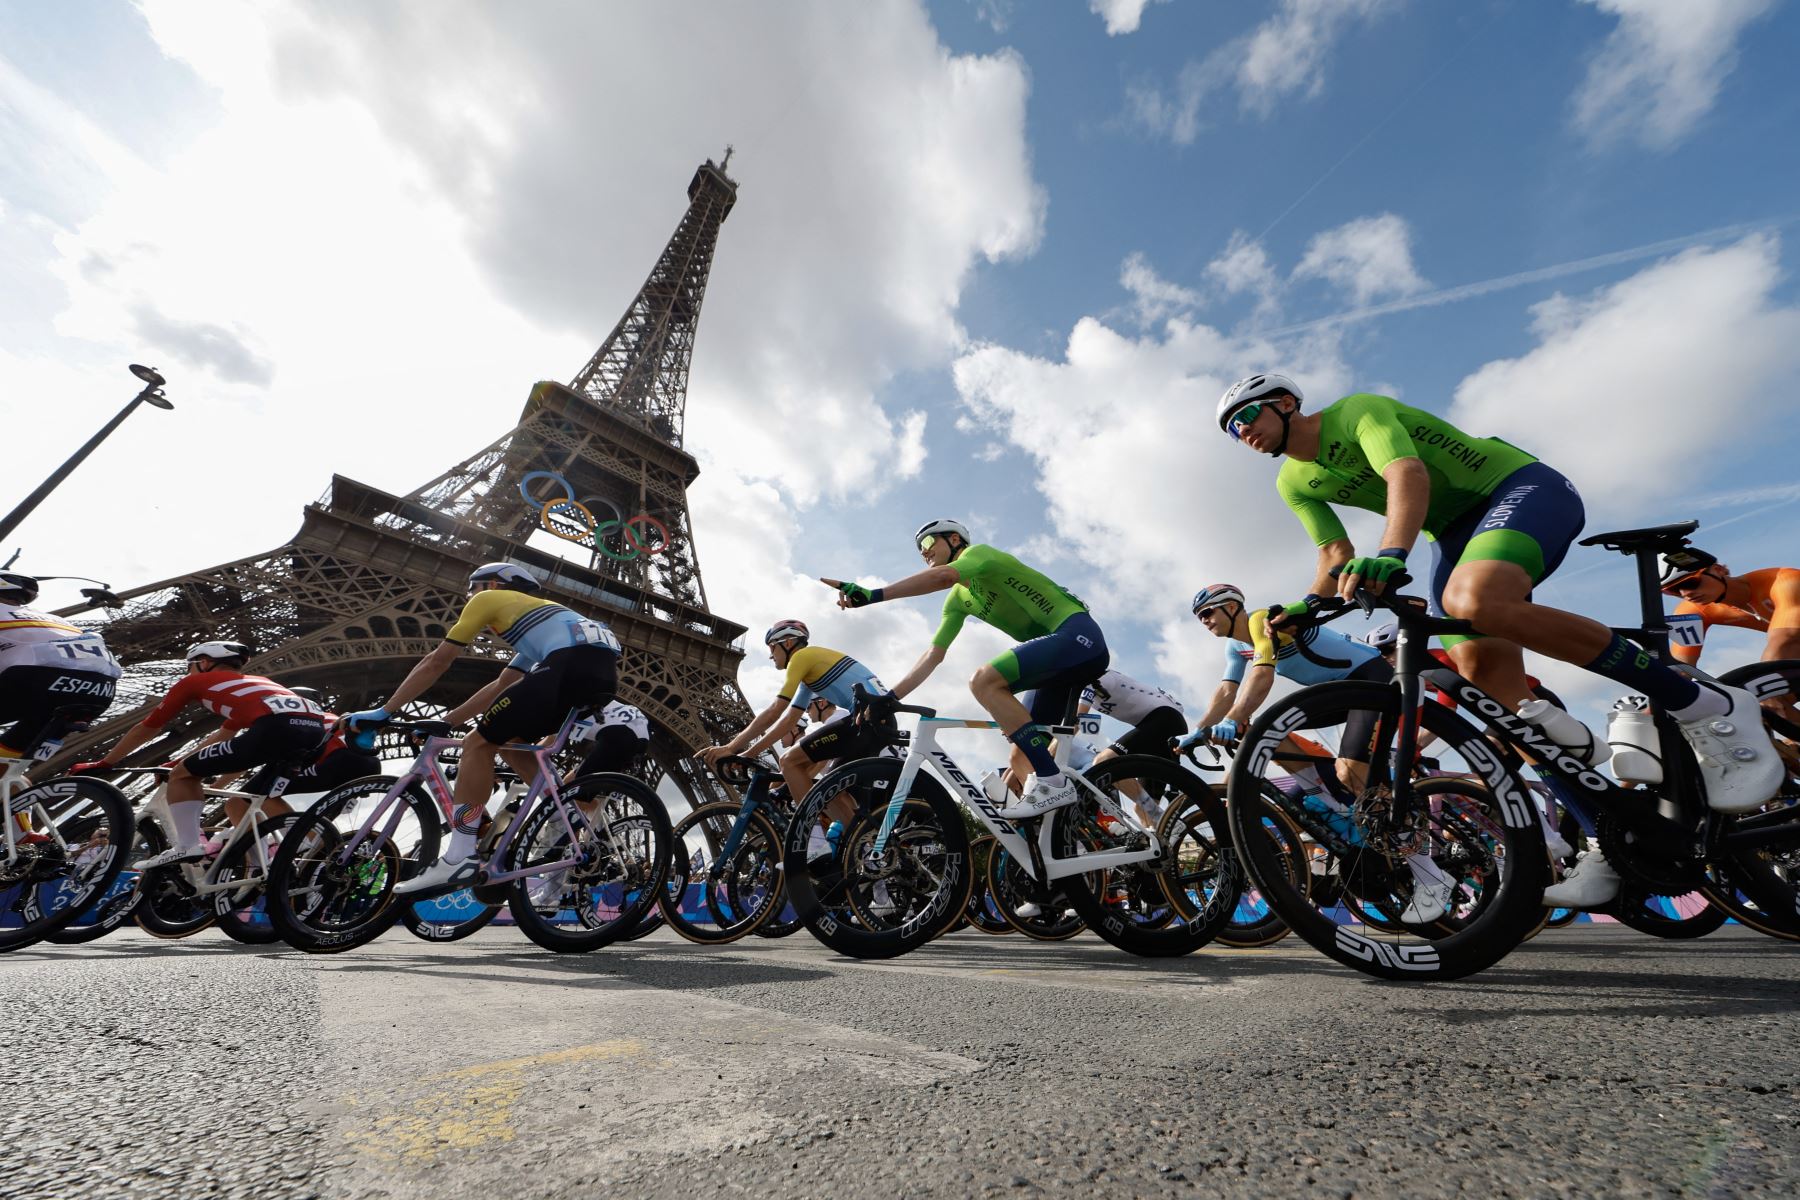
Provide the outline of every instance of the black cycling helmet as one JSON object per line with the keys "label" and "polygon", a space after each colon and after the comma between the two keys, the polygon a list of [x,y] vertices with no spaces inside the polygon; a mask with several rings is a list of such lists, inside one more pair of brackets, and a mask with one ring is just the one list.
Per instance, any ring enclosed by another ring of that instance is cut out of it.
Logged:
{"label": "black cycling helmet", "polygon": [[543,589],[538,579],[520,566],[504,561],[485,564],[471,572],[468,582],[471,587],[483,582],[494,582],[506,589],[524,592],[538,592]]}
{"label": "black cycling helmet", "polygon": [[39,596],[39,583],[35,577],[8,571],[0,571],[0,600],[14,604],[30,604]]}

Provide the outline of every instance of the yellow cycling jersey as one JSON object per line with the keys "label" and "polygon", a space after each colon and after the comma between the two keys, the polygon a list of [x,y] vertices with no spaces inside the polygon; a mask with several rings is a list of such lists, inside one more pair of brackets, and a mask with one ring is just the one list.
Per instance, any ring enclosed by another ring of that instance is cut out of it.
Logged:
{"label": "yellow cycling jersey", "polygon": [[622,647],[606,625],[542,597],[503,589],[493,589],[475,594],[445,638],[453,644],[467,645],[485,629],[495,632],[516,652],[509,666],[521,670],[533,670],[555,651],[578,646],[598,646],[619,655]]}
{"label": "yellow cycling jersey", "polygon": [[778,693],[778,699],[792,701],[792,707],[803,708],[814,698],[825,698],[839,708],[848,709],[854,704],[854,690],[859,685],[872,694],[885,691],[877,678],[857,660],[841,652],[819,646],[808,645],[797,650],[790,656],[786,677]]}

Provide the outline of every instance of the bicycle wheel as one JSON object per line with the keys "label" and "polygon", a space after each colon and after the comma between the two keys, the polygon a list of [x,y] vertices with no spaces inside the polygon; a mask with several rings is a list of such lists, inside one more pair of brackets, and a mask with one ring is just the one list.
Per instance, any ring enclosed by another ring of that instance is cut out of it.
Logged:
{"label": "bicycle wheel", "polygon": [[596,774],[578,778],[562,790],[568,813],[541,799],[503,855],[502,869],[514,872],[574,858],[573,865],[523,877],[511,883],[507,905],[522,932],[539,946],[557,953],[580,953],[597,949],[630,934],[653,907],[662,891],[673,839],[667,811],[653,790],[633,777],[621,774]]}
{"label": "bicycle wheel", "polygon": [[[281,940],[281,935],[267,915],[263,892],[267,871],[265,865],[275,857],[284,834],[301,818],[299,813],[287,813],[261,821],[257,836],[239,836],[222,852],[212,876],[213,882],[221,884],[241,882],[243,887],[213,893],[211,899],[218,927],[228,938],[245,945],[268,945]],[[261,851],[256,850],[258,838],[261,843]]]}
{"label": "bicycle wheel", "polygon": [[[1398,687],[1342,680],[1302,689],[1267,709],[1253,724],[1232,767],[1228,795],[1234,841],[1271,907],[1309,944],[1340,963],[1383,979],[1426,981],[1466,977],[1496,963],[1545,918],[1540,901],[1550,870],[1536,807],[1511,766],[1464,718],[1430,701],[1419,706],[1420,727],[1440,739],[1433,749],[1446,771],[1481,779],[1477,794],[1432,802],[1428,795],[1396,814],[1388,762],[1401,713]],[[1360,713],[1377,715],[1372,748],[1354,747],[1357,757],[1371,756],[1367,781],[1352,793],[1335,776],[1334,765],[1355,776],[1355,767],[1345,758],[1321,768],[1316,776],[1340,811],[1303,792],[1300,779],[1284,768],[1299,761],[1281,747],[1289,734],[1306,737],[1337,754],[1347,718]],[[1265,812],[1282,812],[1320,849],[1330,885],[1302,890],[1291,880],[1285,856],[1259,829]],[[1422,881],[1450,890],[1444,918],[1427,925],[1410,925],[1401,920]]]}
{"label": "bicycle wheel", "polygon": [[[162,940],[178,940],[198,933],[214,923],[216,919],[211,899],[200,895],[189,882],[181,866],[168,866],[141,872],[137,881],[141,899],[134,909],[134,919],[141,930]],[[132,853],[136,857],[159,853],[168,847],[167,837],[159,825],[146,817],[139,821]]]}
{"label": "bicycle wheel", "polygon": [[[1158,835],[1169,849],[1170,869],[1163,877],[1165,892],[1178,913],[1190,920],[1216,901],[1218,872],[1235,869],[1240,875],[1237,903],[1230,919],[1215,940],[1225,947],[1241,949],[1258,948],[1276,943],[1292,932],[1272,909],[1238,860],[1221,857],[1218,833],[1197,800],[1184,797],[1181,802],[1168,804],[1158,825]],[[1300,888],[1309,890],[1311,877],[1301,833],[1275,809],[1266,812],[1262,824],[1265,834],[1276,841],[1285,857],[1287,875]]]}
{"label": "bicycle wheel", "polygon": [[1017,931],[993,905],[987,890],[987,865],[992,855],[997,852],[997,840],[989,835],[975,839],[970,845],[972,887],[965,914],[968,925],[980,932],[995,936],[1012,934]]}
{"label": "bicycle wheel", "polygon": [[1623,924],[1637,931],[1668,940],[1687,940],[1703,937],[1721,928],[1728,918],[1726,913],[1709,902],[1704,894],[1694,893],[1677,897],[1654,895],[1627,882],[1615,901],[1605,911]]}
{"label": "bicycle wheel", "polygon": [[[824,774],[801,800],[784,833],[784,872],[789,898],[798,917],[815,937],[837,952],[856,958],[892,958],[929,942],[952,923],[966,903],[971,887],[967,838],[959,809],[936,780],[920,772],[887,846],[876,856],[873,845],[904,763],[896,758],[870,758],[843,764]],[[808,863],[809,841],[827,805],[842,795],[853,799],[857,811],[832,857]]]}
{"label": "bicycle wheel", "polygon": [[137,884],[139,875],[131,870],[127,869],[121,871],[105,894],[73,921],[45,936],[44,941],[63,945],[85,944],[105,936],[132,920],[141,897]]}
{"label": "bicycle wheel", "polygon": [[12,863],[0,863],[0,952],[21,948],[51,935],[83,915],[98,898],[108,894],[125,865],[132,837],[132,812],[124,795],[111,785],[95,779],[59,777],[23,790],[11,800],[14,819],[22,818],[28,829],[18,837]]}
{"label": "bicycle wheel", "polygon": [[[1217,873],[1210,889],[1191,917],[1175,909],[1167,880],[1175,861],[1166,850],[1153,860],[1068,877],[1065,884],[1069,901],[1091,930],[1117,948],[1142,957],[1174,957],[1191,953],[1214,939],[1232,921],[1243,879],[1228,848],[1219,855],[1231,868]],[[1225,807],[1202,780],[1170,758],[1151,755],[1121,755],[1090,766],[1082,776],[1105,797],[1115,811],[1105,813],[1101,803],[1084,790],[1076,803],[1054,811],[1052,836],[1059,858],[1087,852],[1119,852],[1147,847],[1150,839],[1116,819],[1133,802],[1120,785],[1130,782],[1170,804],[1194,802],[1216,829],[1226,828]]]}
{"label": "bicycle wheel", "polygon": [[484,904],[475,896],[474,889],[463,889],[444,896],[402,905],[399,922],[414,936],[430,942],[447,943],[463,939],[486,927],[505,909],[505,903]]}
{"label": "bicycle wheel", "polygon": [[1712,858],[1718,869],[1707,872],[1713,880],[1704,890],[1710,902],[1738,922],[1784,940],[1800,940],[1800,835],[1733,850],[1731,835],[1783,828],[1800,813],[1800,660],[1775,660],[1745,665],[1719,675],[1720,682],[1747,689],[1764,704],[1762,718],[1786,770],[1778,792],[1760,811],[1731,816],[1721,824],[1719,849]]}
{"label": "bicycle wheel", "polygon": [[990,903],[1011,929],[1037,941],[1063,941],[1074,937],[1088,928],[1086,923],[1070,902],[1065,888],[1059,883],[1048,888],[1044,887],[1003,847],[997,845],[990,855],[986,883]]}
{"label": "bicycle wheel", "polygon": [[[697,944],[727,944],[748,935],[779,908],[783,898],[782,875],[777,869],[782,839],[771,823],[759,812],[746,813],[737,801],[720,801],[700,806],[681,820],[673,830],[674,851],[669,876],[658,901],[660,914],[678,935]],[[729,844],[730,855],[720,857]]]}
{"label": "bicycle wheel", "polygon": [[[437,858],[442,834],[442,817],[435,803],[415,784],[387,805],[385,798],[396,780],[368,776],[331,790],[300,817],[283,839],[271,866],[265,893],[265,909],[284,940],[297,949],[318,953],[342,952],[373,941],[399,920],[403,905],[394,902],[393,886]],[[379,814],[381,819],[357,842],[363,824]]]}

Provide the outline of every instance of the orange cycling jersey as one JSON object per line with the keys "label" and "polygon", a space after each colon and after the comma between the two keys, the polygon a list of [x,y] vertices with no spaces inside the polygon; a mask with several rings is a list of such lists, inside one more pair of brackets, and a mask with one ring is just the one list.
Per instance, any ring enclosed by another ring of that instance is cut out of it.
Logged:
{"label": "orange cycling jersey", "polygon": [[[1726,597],[1717,602],[1701,604],[1683,599],[1676,607],[1675,617],[1698,616],[1701,636],[1713,625],[1725,625],[1766,632],[1772,629],[1800,629],[1800,568],[1775,567],[1731,577],[1727,585]],[[1672,654],[1682,662],[1695,663],[1701,656],[1704,646],[1697,641],[1693,644],[1674,644]],[[1740,586],[1747,594],[1738,596]]]}

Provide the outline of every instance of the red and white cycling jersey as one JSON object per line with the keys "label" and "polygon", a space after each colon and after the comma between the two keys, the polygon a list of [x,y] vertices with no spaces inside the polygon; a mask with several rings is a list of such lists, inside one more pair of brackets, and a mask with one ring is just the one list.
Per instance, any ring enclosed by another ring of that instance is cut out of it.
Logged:
{"label": "red and white cycling jersey", "polygon": [[226,730],[241,730],[262,717],[273,715],[323,715],[324,710],[315,702],[296,695],[269,679],[220,668],[192,674],[177,683],[145,719],[145,724],[154,730],[164,726],[190,704],[198,703],[222,719]]}

